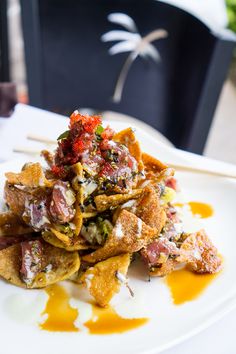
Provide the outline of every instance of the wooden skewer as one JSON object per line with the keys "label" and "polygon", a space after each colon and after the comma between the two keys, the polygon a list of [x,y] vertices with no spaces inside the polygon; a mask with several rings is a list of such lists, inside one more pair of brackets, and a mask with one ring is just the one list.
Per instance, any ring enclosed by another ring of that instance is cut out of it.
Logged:
{"label": "wooden skewer", "polygon": [[177,170],[178,171],[190,172],[195,173],[206,174],[214,176],[225,177],[232,178],[236,178],[236,173],[224,172],[213,170],[206,169],[204,168],[200,168],[192,166],[175,164],[171,163],[167,163],[168,166]]}
{"label": "wooden skewer", "polygon": [[49,144],[53,144],[54,146],[57,142],[54,140],[40,136],[33,134],[28,134],[27,137],[28,140],[31,140],[39,142]]}

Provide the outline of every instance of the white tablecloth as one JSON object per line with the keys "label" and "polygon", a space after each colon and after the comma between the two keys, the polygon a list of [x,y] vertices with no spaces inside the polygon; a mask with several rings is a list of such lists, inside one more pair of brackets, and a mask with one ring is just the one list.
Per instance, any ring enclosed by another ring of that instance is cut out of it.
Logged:
{"label": "white tablecloth", "polygon": [[[26,138],[27,133],[32,133],[53,138],[57,137],[68,125],[68,121],[61,116],[20,104],[16,108],[14,115],[10,118],[0,118],[0,161],[5,161],[14,158],[19,158],[20,155],[12,152],[13,147],[21,145],[30,147],[41,150],[41,144],[27,141]],[[235,309],[218,322],[203,332],[197,335],[164,353],[168,354],[236,354],[236,309]],[[175,153],[183,160],[190,164],[203,167],[204,166],[214,169],[222,169],[231,172],[236,171],[236,166],[210,159],[200,156],[175,149]],[[171,148],[160,141],[160,145],[164,151],[166,157]],[[157,139],[159,134],[158,132]]]}

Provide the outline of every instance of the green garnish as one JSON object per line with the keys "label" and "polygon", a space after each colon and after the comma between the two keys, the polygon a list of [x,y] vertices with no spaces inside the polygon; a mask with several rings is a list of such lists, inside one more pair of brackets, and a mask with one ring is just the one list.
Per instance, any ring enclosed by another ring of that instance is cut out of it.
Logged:
{"label": "green garnish", "polygon": [[101,134],[104,130],[105,129],[101,126],[103,125],[99,125],[97,128],[95,133],[97,133],[95,134],[100,136]]}
{"label": "green garnish", "polygon": [[66,223],[62,225],[56,225],[56,229],[60,232],[68,236],[69,237],[73,237],[74,234],[72,228],[71,230],[71,225],[70,227],[69,223]]}
{"label": "green garnish", "polygon": [[106,219],[104,220],[100,217],[98,217],[97,220],[97,225],[99,229],[99,230],[104,238],[106,239],[107,236],[111,233],[113,228],[111,223]]}
{"label": "green garnish", "polygon": [[69,131],[68,129],[67,131],[63,132],[57,139],[57,141],[64,139],[66,139],[68,137]]}

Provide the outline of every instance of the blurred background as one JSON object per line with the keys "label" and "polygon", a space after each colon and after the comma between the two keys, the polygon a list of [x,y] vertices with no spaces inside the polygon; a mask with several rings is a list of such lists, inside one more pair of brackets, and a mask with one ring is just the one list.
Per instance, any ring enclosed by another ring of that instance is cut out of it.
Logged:
{"label": "blurred background", "polygon": [[16,84],[18,101],[63,114],[68,114],[76,108],[86,108],[96,111],[112,111],[140,119],[157,129],[176,147],[236,164],[236,53],[235,49],[236,37],[236,0],[169,0],[163,1],[149,0],[1,0],[1,82],[10,81]]}

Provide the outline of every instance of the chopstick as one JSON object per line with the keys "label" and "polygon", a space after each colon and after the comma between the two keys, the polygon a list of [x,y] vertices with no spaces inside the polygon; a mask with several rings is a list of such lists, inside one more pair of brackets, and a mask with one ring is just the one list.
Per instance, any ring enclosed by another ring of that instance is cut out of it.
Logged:
{"label": "chopstick", "polygon": [[13,150],[13,152],[26,154],[35,155],[40,155],[41,151],[42,150],[35,150],[31,148],[25,147],[14,147]]}
{"label": "chopstick", "polygon": [[28,140],[31,140],[39,142],[49,144],[53,144],[54,146],[57,142],[54,140],[33,134],[28,134],[27,137]]}
{"label": "chopstick", "polygon": [[180,171],[194,173],[207,174],[212,176],[225,177],[232,178],[236,178],[236,173],[224,172],[202,168],[200,168],[192,166],[176,164],[171,163],[167,163],[168,166],[175,169],[175,170]]}
{"label": "chopstick", "polygon": [[[230,178],[236,179],[236,173],[225,172],[203,168],[186,165],[177,164],[171,163],[166,163],[169,167],[173,168],[178,171],[193,173],[205,174],[207,175]],[[27,139],[43,143],[50,144],[56,144],[56,141],[51,139],[40,136],[33,134],[27,134]],[[31,154],[35,155],[40,154],[41,151],[37,150],[34,150],[30,148],[18,147],[16,147],[12,150],[15,152],[22,153]]]}

